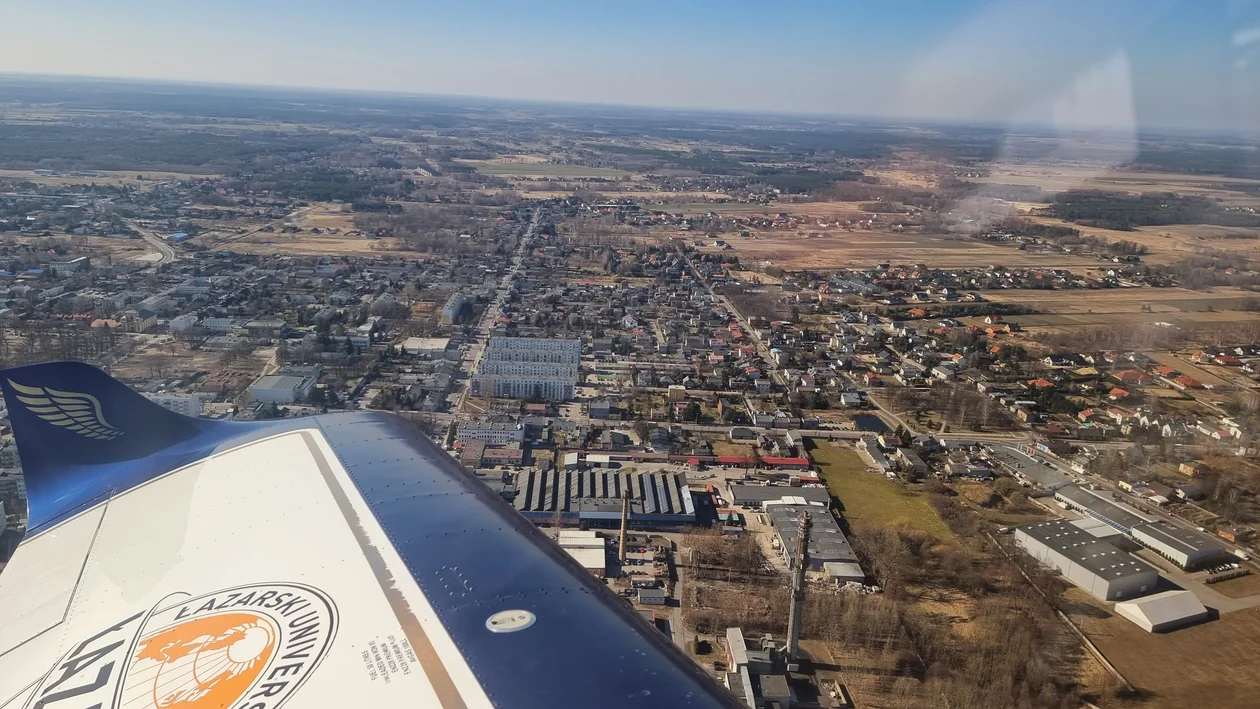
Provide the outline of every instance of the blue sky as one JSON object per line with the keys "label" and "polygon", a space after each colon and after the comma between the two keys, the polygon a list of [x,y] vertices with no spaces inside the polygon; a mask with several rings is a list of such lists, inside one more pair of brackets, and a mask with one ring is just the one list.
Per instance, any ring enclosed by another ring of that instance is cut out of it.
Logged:
{"label": "blue sky", "polygon": [[470,0],[442,3],[419,0],[359,0],[352,2],[266,0],[193,3],[146,0],[9,0],[3,13],[8,31],[0,45],[0,71],[492,96],[514,98],[805,113],[1114,126],[1138,125],[1260,129],[1260,4],[1252,0],[942,0],[919,2],[888,0],[693,0],[614,2]]}

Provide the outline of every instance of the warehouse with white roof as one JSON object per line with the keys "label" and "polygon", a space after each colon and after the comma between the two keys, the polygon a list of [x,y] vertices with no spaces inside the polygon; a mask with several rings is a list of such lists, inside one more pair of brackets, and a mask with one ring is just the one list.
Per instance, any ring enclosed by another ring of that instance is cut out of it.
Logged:
{"label": "warehouse with white roof", "polygon": [[1171,590],[1115,604],[1115,612],[1149,632],[1163,632],[1197,622],[1207,617],[1208,611],[1190,590]]}
{"label": "warehouse with white roof", "polygon": [[1157,570],[1123,551],[1111,543],[1065,520],[1053,520],[1016,528],[1014,534],[1016,542],[1039,562],[1059,572],[1066,578],[1101,600],[1113,601],[1131,598],[1153,592],[1159,579]]}

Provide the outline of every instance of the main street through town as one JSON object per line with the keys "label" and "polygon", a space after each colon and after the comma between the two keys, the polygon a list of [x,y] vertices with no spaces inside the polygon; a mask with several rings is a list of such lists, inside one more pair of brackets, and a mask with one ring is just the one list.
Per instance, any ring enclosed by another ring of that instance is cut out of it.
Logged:
{"label": "main street through town", "polygon": [[457,417],[464,412],[471,387],[471,379],[483,355],[491,332],[502,313],[503,306],[521,266],[530,244],[537,231],[542,215],[542,209],[535,209],[530,222],[520,238],[519,244],[510,266],[501,279],[495,295],[483,314],[474,331],[475,340],[469,350],[461,360],[461,368],[464,378],[458,398],[453,410]]}

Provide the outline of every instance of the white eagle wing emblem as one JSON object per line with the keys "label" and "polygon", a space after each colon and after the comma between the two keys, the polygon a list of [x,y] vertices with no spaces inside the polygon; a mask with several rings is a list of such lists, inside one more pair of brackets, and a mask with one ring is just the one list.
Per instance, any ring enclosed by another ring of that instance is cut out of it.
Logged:
{"label": "white eagle wing emblem", "polygon": [[123,435],[123,431],[112,426],[105,420],[99,400],[90,394],[75,392],[67,392],[41,387],[30,387],[8,380],[9,385],[18,393],[17,397],[30,411],[43,420],[53,425],[62,427],[91,439],[110,440]]}

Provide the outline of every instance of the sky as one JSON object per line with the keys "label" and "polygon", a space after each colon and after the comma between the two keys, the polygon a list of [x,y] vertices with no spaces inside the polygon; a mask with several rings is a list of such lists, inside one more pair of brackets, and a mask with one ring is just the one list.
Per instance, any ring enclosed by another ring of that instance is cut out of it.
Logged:
{"label": "sky", "polygon": [[75,75],[239,84],[349,89],[708,109],[1121,128],[1141,126],[1260,131],[1260,0],[758,0],[637,0],[631,3],[566,0],[467,0],[439,3],[422,0],[220,0],[209,4],[146,0],[8,0],[3,11],[7,31],[0,45],[0,73]]}

